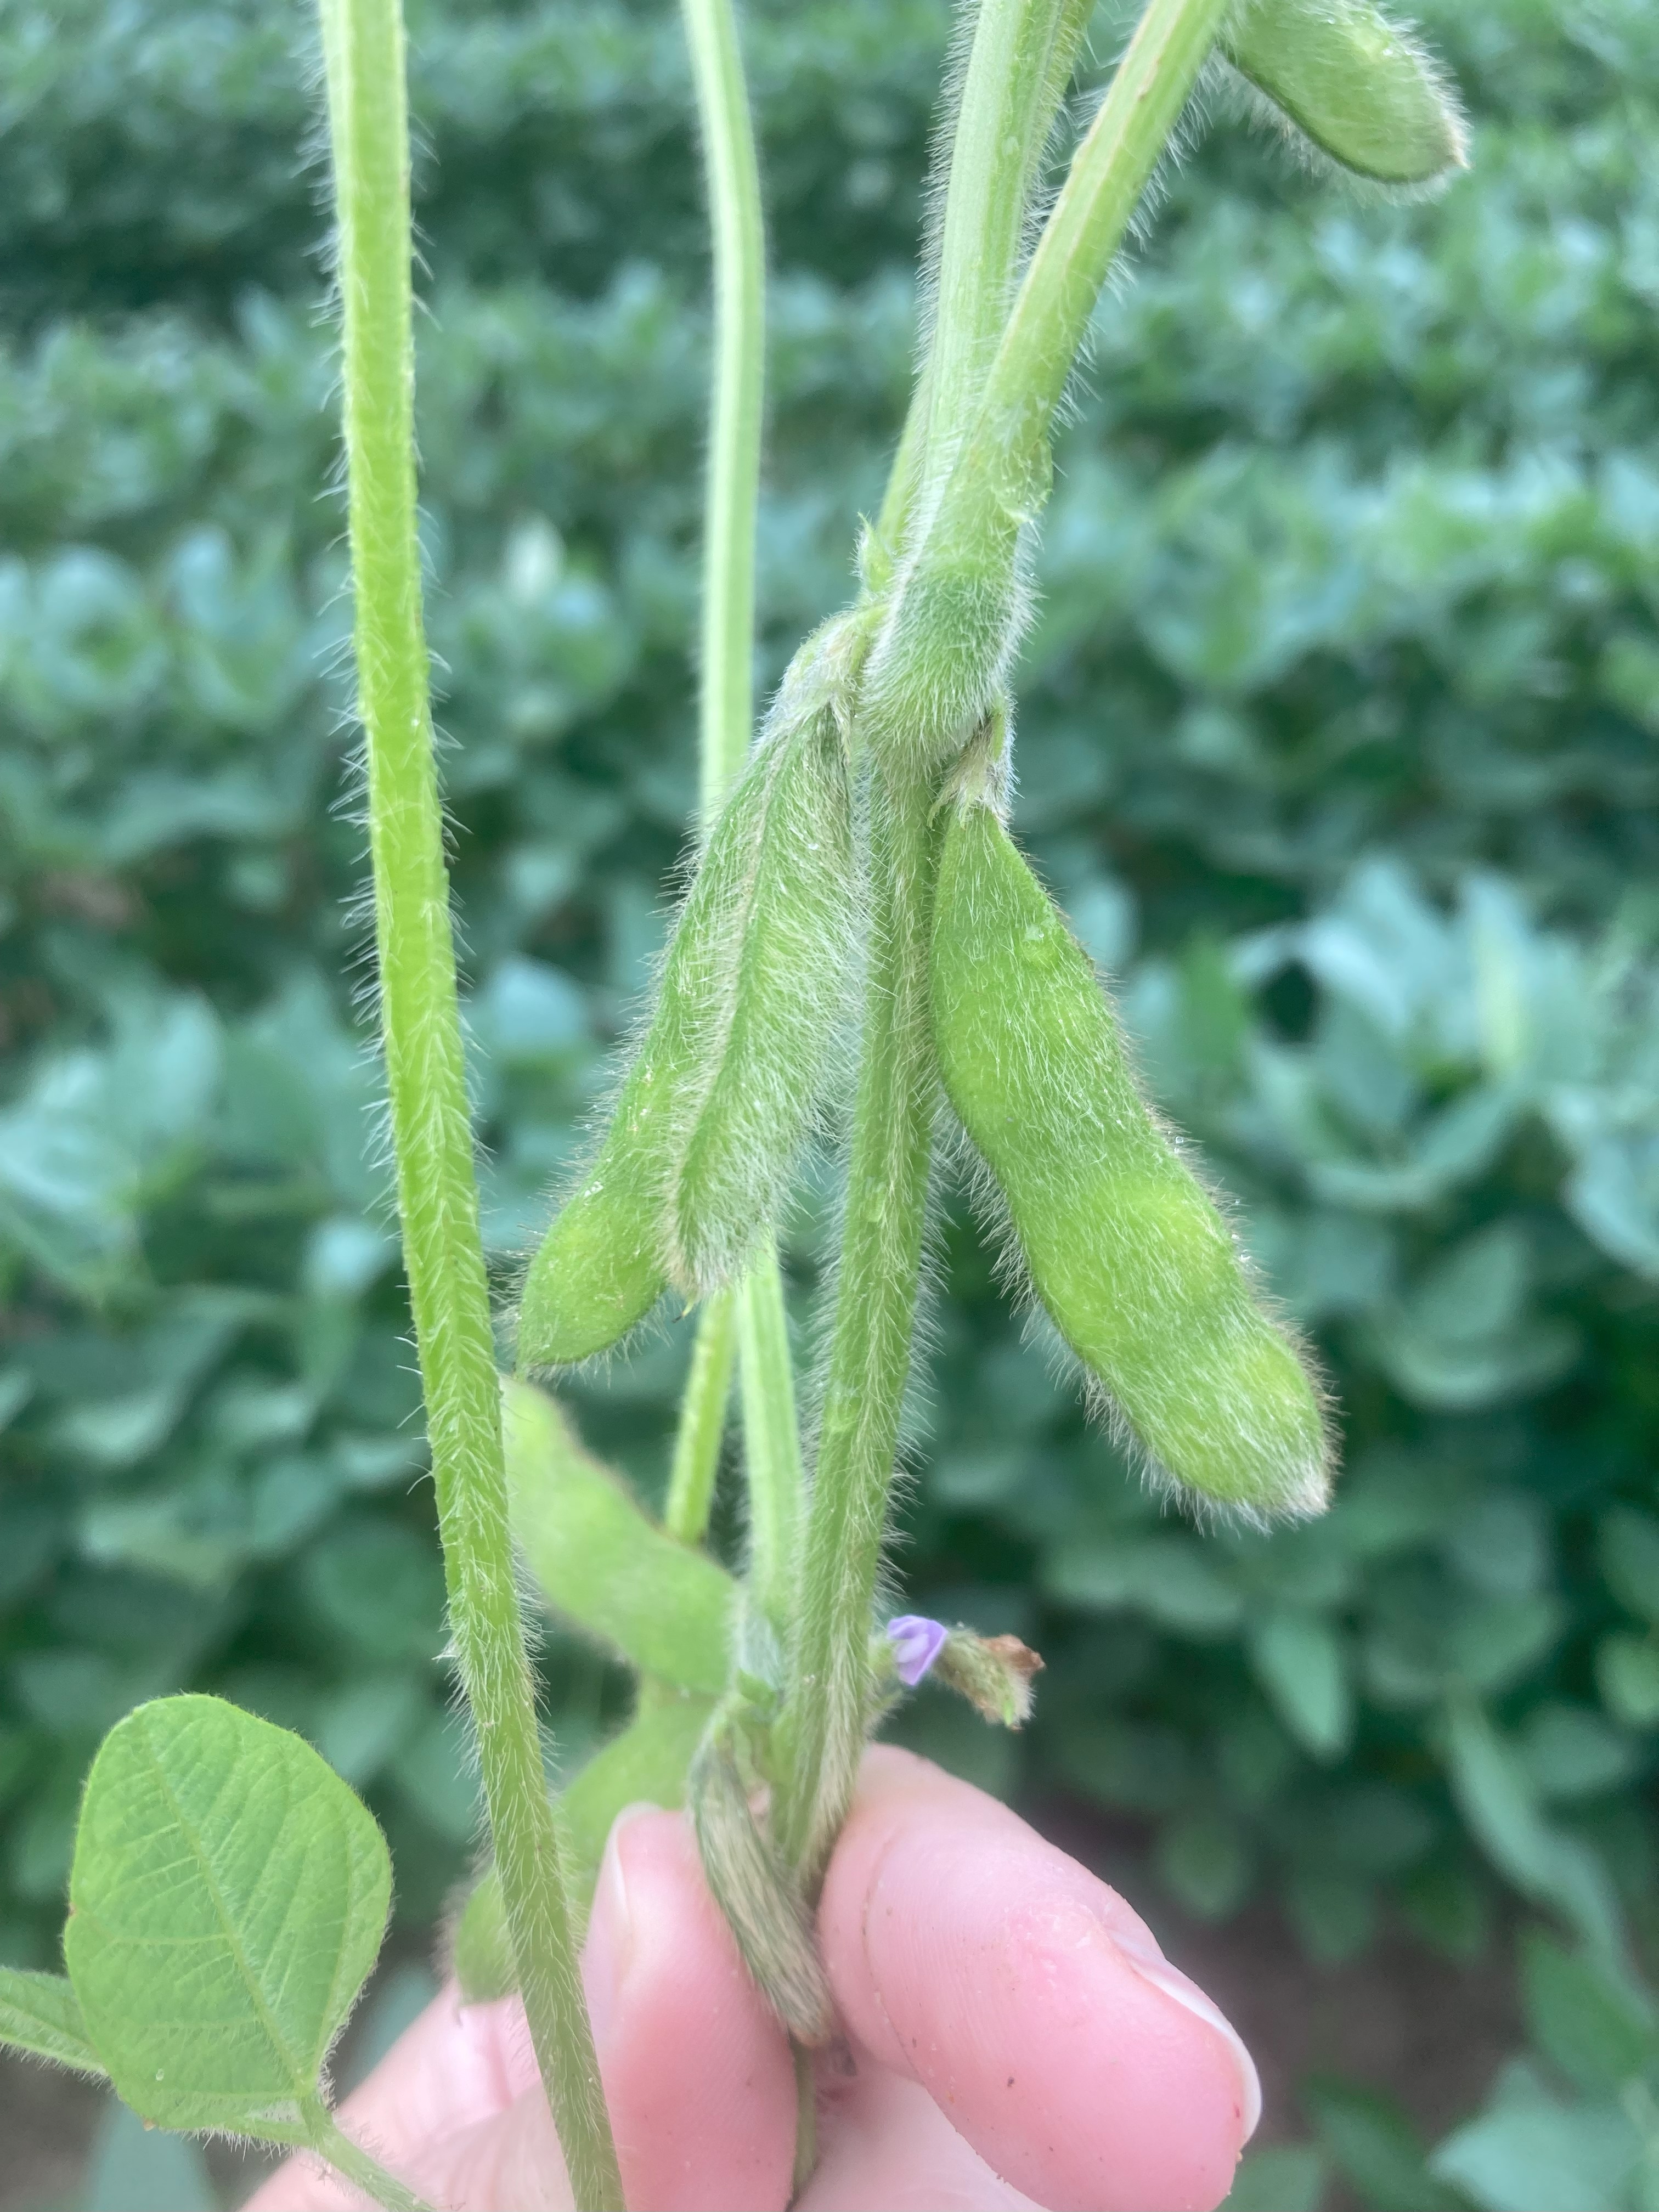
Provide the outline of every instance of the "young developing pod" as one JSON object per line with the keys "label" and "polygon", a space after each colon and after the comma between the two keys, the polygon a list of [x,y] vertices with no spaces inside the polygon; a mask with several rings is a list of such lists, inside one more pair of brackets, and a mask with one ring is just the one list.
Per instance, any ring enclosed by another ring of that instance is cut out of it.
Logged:
{"label": "young developing pod", "polygon": [[705,1875],[757,1986],[793,2039],[810,2048],[825,2045],[835,2033],[836,2014],[824,1970],[814,1946],[811,1919],[793,1875],[783,1865],[770,1838],[757,1821],[726,1733],[717,1717],[691,1765],[688,1794]]}
{"label": "young developing pod", "polygon": [[766,737],[747,780],[753,824],[744,847],[744,868],[731,872],[701,952],[696,1055],[672,1102],[672,1161],[664,1218],[664,1255],[672,1282],[688,1297],[706,1294],[738,1276],[759,1232],[775,1218],[817,1108],[842,1022],[854,913],[852,811],[845,738],[836,701],[821,699],[799,720]]}
{"label": "young developing pod", "polygon": [[1413,38],[1365,0],[1246,0],[1220,41],[1226,58],[1249,84],[1276,127],[1352,175],[1382,185],[1414,190],[1432,185],[1467,163],[1467,133],[1460,107],[1442,71]]}
{"label": "young developing pod", "polygon": [[521,1559],[554,1613],[582,1631],[617,1658],[684,1695],[716,1698],[726,1685],[731,1624],[737,1608],[738,1585],[708,1553],[679,1541],[645,1513],[625,1482],[585,1449],[559,1402],[531,1383],[508,1378],[502,1387],[503,1437],[512,1532]]}
{"label": "young developing pod", "polygon": [[668,1160],[666,1114],[673,1063],[685,1052],[685,1041],[675,1006],[661,1006],[622,1087],[602,1146],[580,1184],[561,1208],[530,1264],[520,1293],[517,1328],[517,1362],[520,1371],[573,1364],[612,1347],[652,1310],[667,1286],[660,1249],[662,1192]]}
{"label": "young developing pod", "polygon": [[838,685],[845,655],[809,640],[809,667],[787,678],[769,727],[713,831],[665,958],[653,1012],[592,1168],[557,1215],[526,1272],[519,1310],[518,1363],[521,1370],[574,1364],[611,1348],[645,1317],[672,1283],[689,1297],[709,1291],[736,1272],[777,1204],[817,1104],[839,1020],[854,909],[850,800]]}
{"label": "young developing pod", "polygon": [[1155,1477],[1249,1517],[1317,1511],[1327,1498],[1328,1446],[1318,1396],[1294,1345],[1255,1297],[1243,1261],[1219,1212],[1146,1103],[1095,970],[988,803],[956,799],[942,844],[933,938],[932,1005],[936,1051],[947,1097],[1000,1188],[1030,1286],[1146,1455]]}

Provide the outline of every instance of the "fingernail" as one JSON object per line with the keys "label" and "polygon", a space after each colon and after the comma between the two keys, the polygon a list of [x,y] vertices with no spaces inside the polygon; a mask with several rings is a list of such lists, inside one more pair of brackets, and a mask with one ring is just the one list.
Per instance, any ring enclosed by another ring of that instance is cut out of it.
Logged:
{"label": "fingernail", "polygon": [[1250,2141],[1261,2120],[1262,2103],[1259,2076],[1249,2051],[1236,2029],[1213,2001],[1183,1973],[1169,1963],[1151,1941],[1131,1930],[1115,1929],[1110,1932],[1115,1946],[1139,1976],[1214,2029],[1226,2043],[1233,2057],[1238,2079],[1243,2143]]}
{"label": "fingernail", "polygon": [[594,2039],[602,2046],[610,2038],[621,2006],[623,1990],[632,1959],[634,1930],[626,1875],[618,1842],[623,1831],[635,1819],[655,1808],[641,1802],[623,1808],[612,1824],[597,1880],[582,1956],[583,1984]]}

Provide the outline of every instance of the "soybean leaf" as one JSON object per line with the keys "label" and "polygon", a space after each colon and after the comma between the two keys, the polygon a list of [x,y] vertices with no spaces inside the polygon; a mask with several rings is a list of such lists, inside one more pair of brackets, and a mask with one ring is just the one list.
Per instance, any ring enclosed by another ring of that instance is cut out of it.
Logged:
{"label": "soybean leaf", "polygon": [[1343,2080],[1316,2077],[1306,2084],[1302,2094],[1328,2154],[1366,2203],[1378,2212],[1457,2212],[1460,2201],[1452,2191],[1432,2177],[1412,2124],[1390,2100]]}
{"label": "soybean leaf", "polygon": [[1317,1758],[1328,1760],[1340,1755],[1352,1737],[1354,1705],[1344,1651],[1335,1631],[1323,1616],[1277,1608],[1258,1625],[1250,1641],[1251,1657],[1258,1677],[1291,1732]]}
{"label": "soybean leaf", "polygon": [[1659,2062],[1659,2035],[1650,2003],[1627,1981],[1588,1954],[1571,1954],[1536,1930],[1528,1933],[1522,1949],[1522,1978],[1528,2019],[1535,2042],[1582,2094],[1595,2098],[1609,2098]]}
{"label": "soybean leaf", "polygon": [[1247,2152],[1241,2161],[1233,2185],[1221,2212],[1318,2212],[1324,2193],[1326,2169],[1321,2152],[1309,2145],[1281,2145]]}
{"label": "soybean leaf", "polygon": [[1603,1701],[1616,1717],[1628,1728],[1646,1730],[1659,1725],[1659,1647],[1649,1638],[1615,1634],[1604,1638],[1596,1650],[1595,1676]]}
{"label": "soybean leaf", "polygon": [[318,1754],[299,1738],[218,1699],[192,1694],[140,1705],[105,1739],[88,1777],[75,1847],[64,1954],[90,2040],[124,2100],[152,2125],[234,2131],[292,2143],[315,2141],[319,2073],[380,1949],[391,1897],[390,1857],[374,1819]]}
{"label": "soybean leaf", "polygon": [[1551,1825],[1541,1812],[1530,1777],[1474,1701],[1459,1697],[1449,1702],[1446,1715],[1447,1771],[1452,1791],[1468,1827],[1493,1864],[1522,1893],[1562,1915],[1598,1956],[1616,1960],[1626,1948],[1621,1910],[1603,1863],[1583,1838]]}
{"label": "soybean leaf", "polygon": [[728,1668],[726,1627],[735,1589],[731,1578],[712,1559],[666,1534],[644,1514],[620,1480],[583,1449],[557,1402],[532,1384],[509,1380],[504,1385],[504,1425],[513,1530],[527,1563],[550,1606],[648,1674],[691,1692],[713,1697],[724,1692]]}
{"label": "soybean leaf", "polygon": [[1200,1638],[1223,1635],[1237,1625],[1243,1609],[1243,1599],[1208,1554],[1186,1535],[1171,1534],[1119,1540],[1109,1547],[1075,1542],[1054,1548],[1044,1563],[1043,1583],[1048,1594],[1058,1602],[1091,1611],[1136,1610],[1175,1634]]}
{"label": "soybean leaf", "polygon": [[1550,2207],[1552,2212],[1601,2212],[1601,2209],[1638,2202],[1630,2187],[1643,2155],[1642,2138],[1628,2115],[1612,2104],[1565,2103],[1557,2100],[1528,2061],[1517,2061],[1504,2069],[1487,2110],[1458,2129],[1435,2151],[1431,2170],[1486,2212],[1534,2212],[1534,2208]]}
{"label": "soybean leaf", "polygon": [[1614,1596],[1632,1613],[1655,1625],[1659,1625],[1659,1518],[1631,1507],[1616,1507],[1604,1516],[1598,1529],[1598,1551],[1603,1575]]}
{"label": "soybean leaf", "polygon": [[102,2075],[104,2069],[89,2040],[72,1984],[64,1977],[0,1967],[0,2043],[84,2073]]}

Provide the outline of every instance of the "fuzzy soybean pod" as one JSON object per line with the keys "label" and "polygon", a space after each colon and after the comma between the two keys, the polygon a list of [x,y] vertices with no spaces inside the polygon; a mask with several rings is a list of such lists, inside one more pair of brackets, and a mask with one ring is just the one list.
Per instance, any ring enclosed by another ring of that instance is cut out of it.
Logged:
{"label": "fuzzy soybean pod", "polygon": [[585,1449],[559,1402],[532,1384],[511,1378],[503,1383],[503,1425],[512,1530],[521,1558],[551,1611],[644,1675],[690,1696],[718,1697],[727,1683],[730,1632],[738,1589],[732,1577],[706,1552],[679,1541],[645,1513],[624,1481]]}
{"label": "fuzzy soybean pod", "polygon": [[1328,1449],[1318,1397],[1293,1344],[1258,1302],[1228,1226],[1142,1097],[1112,1012],[1089,960],[987,803],[957,802],[943,840],[933,929],[932,1004],[935,1044],[946,1095],[997,1184],[1030,1285],[1139,1449],[1153,1479],[1250,1519],[1316,1511],[1326,1500]]}
{"label": "fuzzy soybean pod", "polygon": [[520,1370],[568,1365],[609,1349],[647,1315],[671,1284],[690,1297],[716,1289],[737,1273],[777,1205],[816,1108],[839,1021],[854,910],[851,805],[838,691],[796,678],[715,826],[677,923],[660,975],[655,1006],[596,1158],[551,1225],[525,1278],[518,1319]]}
{"label": "fuzzy soybean pod", "polygon": [[825,1973],[814,1945],[810,1912],[790,1870],[781,1859],[770,1836],[756,1820],[722,1711],[718,1711],[690,1766],[687,1792],[706,1878],[758,1988],[794,2040],[809,2048],[822,2046],[835,2033],[835,2011]]}
{"label": "fuzzy soybean pod", "polygon": [[1413,37],[1365,0],[1249,0],[1221,38],[1222,51],[1256,94],[1268,118],[1297,143],[1353,175],[1381,185],[1411,190],[1428,186],[1467,164],[1467,136],[1461,111],[1443,73]]}
{"label": "fuzzy soybean pod", "polygon": [[775,1218],[817,1108],[841,1028],[854,910],[852,809],[844,729],[836,695],[815,698],[766,734],[733,802],[748,826],[710,907],[693,975],[676,948],[676,983],[696,993],[696,1053],[678,1085],[671,1109],[672,1162],[664,1218],[664,1252],[671,1281],[688,1297],[706,1295],[736,1278],[750,1255],[757,1237]]}
{"label": "fuzzy soybean pod", "polygon": [[678,920],[660,975],[652,1017],[617,1097],[609,1127],[592,1165],[556,1218],[529,1268],[521,1293],[517,1351],[520,1370],[573,1364],[612,1347],[652,1310],[670,1284],[665,1232],[678,1136],[706,1080],[706,1063],[719,1042],[715,1028],[732,960],[732,931],[744,886],[754,877],[781,751],[769,748],[750,764],[717,823]]}
{"label": "fuzzy soybean pod", "polygon": [[689,1049],[682,1008],[665,994],[617,1099],[601,1148],[578,1187],[560,1210],[531,1262],[521,1291],[517,1328],[517,1363],[520,1371],[573,1364],[610,1349],[649,1314],[667,1287],[660,1238],[662,1195],[669,1161],[667,1111],[674,1067]]}

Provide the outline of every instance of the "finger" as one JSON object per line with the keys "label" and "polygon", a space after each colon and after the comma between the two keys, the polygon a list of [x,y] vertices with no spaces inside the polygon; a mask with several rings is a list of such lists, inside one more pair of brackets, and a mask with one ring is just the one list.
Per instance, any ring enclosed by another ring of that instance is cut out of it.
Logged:
{"label": "finger", "polygon": [[926,2086],[945,2116],[1000,2175],[1054,2212],[1167,2212],[1218,2204],[1228,2192],[1239,2150],[1259,2117],[1259,2087],[1245,2048],[1213,2003],[1164,1960],[1144,1923],[1116,1894],[992,1800],[907,1753],[881,1748],[868,1758],[859,1797],[832,1862],[820,1909],[820,1935],[836,1996],[849,2029],[877,2059]]}
{"label": "finger", "polygon": [[[761,2000],[703,1884],[690,1828],[679,1816],[639,1808],[620,1816],[606,1847],[583,1956],[584,1984],[628,2201],[659,2212],[778,2212],[788,2197],[793,2147],[794,2081],[786,2039]],[[337,2116],[345,2131],[432,2199],[460,2212],[567,2212],[573,2200],[518,2000],[464,2008],[451,1990],[433,2005]],[[327,2212],[361,2201],[336,2181],[292,2160],[252,2201],[246,2212]]]}
{"label": "finger", "polygon": [[795,2212],[1040,2212],[1034,2201],[1003,2181],[952,2126],[924,2087],[866,2062],[850,2082],[819,2087],[819,2160]]}
{"label": "finger", "polygon": [[612,2112],[628,2202],[662,2212],[779,2212],[789,2197],[794,2142],[795,2078],[786,2037],[761,1997],[704,1883],[693,1834],[684,1817],[653,1809],[637,1813],[614,1829],[596,1900],[587,1968],[603,2075]]}

